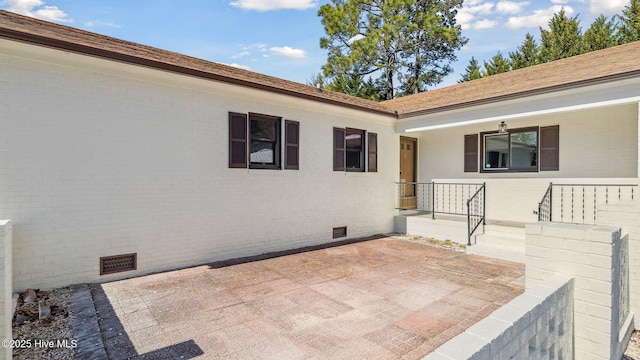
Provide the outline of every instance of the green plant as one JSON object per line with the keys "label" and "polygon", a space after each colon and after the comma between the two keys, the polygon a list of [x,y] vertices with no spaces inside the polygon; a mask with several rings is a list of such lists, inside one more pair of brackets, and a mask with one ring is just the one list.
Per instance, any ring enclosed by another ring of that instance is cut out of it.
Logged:
{"label": "green plant", "polygon": [[452,241],[450,240],[445,240],[444,243],[445,246],[450,246],[452,245]]}

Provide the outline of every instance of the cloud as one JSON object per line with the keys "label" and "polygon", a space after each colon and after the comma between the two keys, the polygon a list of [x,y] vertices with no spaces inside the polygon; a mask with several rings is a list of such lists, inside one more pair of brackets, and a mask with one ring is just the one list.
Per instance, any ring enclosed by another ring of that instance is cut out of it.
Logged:
{"label": "cloud", "polygon": [[574,13],[574,9],[569,6],[554,5],[546,9],[539,9],[534,11],[533,14],[523,16],[511,17],[508,20],[506,26],[511,29],[528,28],[533,28],[540,27],[547,28],[549,20],[553,17],[553,15],[563,9],[568,17]]}
{"label": "cloud", "polygon": [[235,63],[227,64],[229,63],[222,63],[225,65],[241,69],[246,70],[250,70],[250,67],[248,66],[242,65]]}
{"label": "cloud", "polygon": [[365,36],[361,34],[358,34],[352,37],[348,40],[347,41],[348,44],[352,44],[352,43],[365,38]]}
{"label": "cloud", "polygon": [[233,60],[234,59],[242,58],[242,57],[250,55],[250,52],[248,51],[245,51],[241,52],[232,56]]}
{"label": "cloud", "polygon": [[493,9],[494,5],[493,3],[486,3],[481,0],[473,0],[471,1],[465,1],[462,9],[459,10],[456,18],[457,22],[461,25],[462,29],[467,29],[474,28],[473,22],[477,15],[487,15],[491,13]]}
{"label": "cloud", "polygon": [[73,20],[69,18],[67,14],[56,6],[45,6],[45,2],[42,0],[4,0],[4,3],[9,6],[7,10],[15,13],[48,21],[55,22],[72,22]]}
{"label": "cloud", "polygon": [[230,3],[230,5],[236,7],[247,10],[266,11],[284,9],[304,10],[316,7],[318,3],[317,0],[235,0]]}
{"label": "cloud", "polygon": [[521,2],[505,1],[501,1],[496,4],[496,11],[501,14],[507,14],[514,15],[522,12],[524,7],[530,3],[528,2]]}
{"label": "cloud", "polygon": [[288,46],[283,46],[285,47],[271,47],[270,50],[274,55],[278,55],[286,57],[292,59],[301,59],[305,57],[306,56],[306,52],[300,49],[295,49]]}
{"label": "cloud", "polygon": [[246,52],[253,49],[259,49],[259,50],[264,52],[267,51],[266,46],[266,44],[260,43],[254,43],[256,44],[244,45],[243,44],[242,49],[245,53]]}
{"label": "cloud", "polygon": [[494,27],[497,25],[497,21],[486,19],[484,19],[471,24],[471,28],[476,30],[489,29]]}
{"label": "cloud", "polygon": [[629,0],[590,0],[590,4],[589,9],[591,14],[596,15],[605,14],[609,15],[620,14],[625,6],[629,4]]}
{"label": "cloud", "polygon": [[89,28],[100,27],[120,28],[121,28],[121,25],[112,22],[108,22],[97,20],[95,21],[88,21],[84,23],[84,26]]}

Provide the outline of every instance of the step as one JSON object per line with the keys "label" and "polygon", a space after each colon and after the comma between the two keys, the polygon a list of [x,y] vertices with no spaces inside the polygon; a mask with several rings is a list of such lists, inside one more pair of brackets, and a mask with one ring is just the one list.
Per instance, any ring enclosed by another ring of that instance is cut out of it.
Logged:
{"label": "step", "polygon": [[502,225],[487,224],[484,228],[485,228],[485,233],[505,234],[509,234],[520,235],[524,237],[525,233],[525,228],[523,227],[508,226]]}
{"label": "step", "polygon": [[471,254],[481,256],[503,260],[521,263],[525,263],[525,249],[516,247],[498,247],[490,245],[484,244],[477,244],[471,246],[467,248],[467,254]]}
{"label": "step", "polygon": [[498,229],[493,228],[475,237],[475,243],[467,249],[467,253],[488,257],[511,261],[524,263],[525,259],[525,240],[524,229],[520,232],[499,231],[505,229]]}
{"label": "step", "polygon": [[487,244],[491,244],[505,246],[511,246],[520,247],[524,248],[525,244],[525,235],[513,235],[494,233],[486,233],[475,236],[475,243],[477,244],[482,243]]}

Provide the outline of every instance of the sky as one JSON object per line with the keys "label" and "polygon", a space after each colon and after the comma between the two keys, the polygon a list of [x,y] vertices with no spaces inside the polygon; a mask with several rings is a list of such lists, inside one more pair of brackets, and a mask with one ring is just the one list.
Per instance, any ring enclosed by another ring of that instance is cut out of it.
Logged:
{"label": "sky", "polygon": [[[326,62],[327,52],[319,47],[319,39],[326,34],[317,14],[319,7],[330,2],[329,0],[20,0],[0,0],[0,8],[21,14],[125,40],[131,41],[302,83],[310,82]],[[553,14],[563,8],[569,16],[578,16],[584,32],[599,14],[610,16],[620,13],[631,0],[532,0],[528,1],[494,0],[465,0],[462,9],[458,11],[457,22],[462,26],[462,33],[470,42],[457,52],[458,60],[452,64],[454,72],[446,77],[443,82],[434,88],[457,84],[472,56],[481,62],[489,59],[499,51],[506,55],[520,45],[529,31],[538,41],[541,27],[545,28]]]}

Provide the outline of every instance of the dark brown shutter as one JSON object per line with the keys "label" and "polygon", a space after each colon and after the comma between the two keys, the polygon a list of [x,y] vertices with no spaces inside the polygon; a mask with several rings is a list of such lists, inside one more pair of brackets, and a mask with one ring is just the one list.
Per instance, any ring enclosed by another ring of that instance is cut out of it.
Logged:
{"label": "dark brown shutter", "polygon": [[333,128],[333,171],[345,171],[345,136],[346,130],[342,128]]}
{"label": "dark brown shutter", "polygon": [[464,140],[464,172],[478,172],[478,134],[472,134],[470,135],[465,135]]}
{"label": "dark brown shutter", "polygon": [[234,113],[230,112],[229,115],[229,168],[247,168],[247,114]]}
{"label": "dark brown shutter", "polygon": [[554,171],[559,170],[559,125],[556,126],[540,127],[540,149],[539,153],[540,171]]}
{"label": "dark brown shutter", "polygon": [[299,122],[295,121],[285,120],[285,169],[299,170]]}
{"label": "dark brown shutter", "polygon": [[377,172],[377,133],[368,133],[368,172]]}

